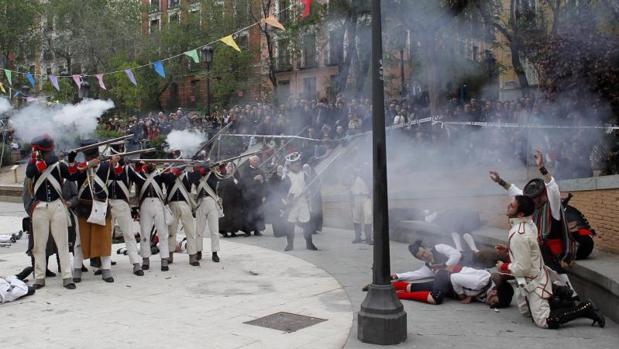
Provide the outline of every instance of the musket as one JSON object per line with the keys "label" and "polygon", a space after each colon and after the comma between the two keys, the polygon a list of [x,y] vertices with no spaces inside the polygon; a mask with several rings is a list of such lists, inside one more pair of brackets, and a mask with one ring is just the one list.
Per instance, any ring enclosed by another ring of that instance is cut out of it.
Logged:
{"label": "musket", "polygon": [[124,136],[107,140],[96,143],[90,145],[79,147],[71,150],[77,153],[85,151],[91,149],[97,148],[100,146],[106,145],[126,140],[133,137],[133,133],[128,135]]}
{"label": "musket", "polygon": [[132,162],[141,162],[157,164],[164,164],[168,163],[173,164],[193,164],[200,163],[203,161],[199,161],[190,159],[130,159],[127,161]]}
{"label": "musket", "polygon": [[199,155],[201,151],[205,149],[211,144],[218,138],[220,134],[230,127],[232,124],[233,123],[228,123],[227,125],[222,128],[212,137],[203,145],[200,148],[194,155],[192,158],[192,159],[196,159]]}
{"label": "musket", "polygon": [[146,148],[148,149],[143,149],[132,151],[120,153],[113,154],[103,157],[106,159],[110,158],[115,155],[123,157],[124,156],[128,156],[140,154],[145,153],[152,152],[156,151],[156,148]]}
{"label": "musket", "polygon": [[252,153],[243,154],[233,157],[225,159],[219,160],[216,162],[211,163],[210,167],[214,167],[226,163],[242,158],[255,155],[262,152],[262,150],[257,150],[259,151],[250,152]]}

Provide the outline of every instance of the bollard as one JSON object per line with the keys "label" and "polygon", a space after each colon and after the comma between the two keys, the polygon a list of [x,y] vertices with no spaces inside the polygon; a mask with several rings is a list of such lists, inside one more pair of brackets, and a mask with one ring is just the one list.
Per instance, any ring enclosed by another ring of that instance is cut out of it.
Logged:
{"label": "bollard", "polygon": [[13,165],[11,168],[12,173],[13,171],[14,178],[14,182],[17,183],[18,183],[17,170],[19,167],[19,165]]}

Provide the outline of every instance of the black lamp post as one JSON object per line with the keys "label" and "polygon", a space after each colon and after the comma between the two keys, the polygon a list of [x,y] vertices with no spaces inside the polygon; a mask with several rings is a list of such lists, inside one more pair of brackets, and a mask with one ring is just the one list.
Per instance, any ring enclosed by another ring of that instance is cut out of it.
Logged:
{"label": "black lamp post", "polygon": [[386,148],[384,94],[382,47],[381,0],[372,0],[372,64],[373,146],[373,215],[374,233],[373,260],[373,282],[369,287],[367,295],[358,314],[358,339],[363,342],[373,344],[388,345],[399,344],[407,339],[407,316],[400,301],[396,296],[390,281],[390,264],[388,210]]}
{"label": "black lamp post", "polygon": [[202,47],[202,51],[204,62],[205,60],[207,75],[207,114],[211,114],[211,80],[210,73],[213,60],[213,48],[207,44],[206,46]]}

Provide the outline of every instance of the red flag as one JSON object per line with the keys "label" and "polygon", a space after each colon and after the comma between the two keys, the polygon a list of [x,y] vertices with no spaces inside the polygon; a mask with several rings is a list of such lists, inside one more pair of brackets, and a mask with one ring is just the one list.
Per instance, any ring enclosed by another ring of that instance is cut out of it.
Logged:
{"label": "red flag", "polygon": [[304,10],[302,16],[304,18],[309,16],[311,11],[311,7],[313,0],[301,0],[304,5]]}

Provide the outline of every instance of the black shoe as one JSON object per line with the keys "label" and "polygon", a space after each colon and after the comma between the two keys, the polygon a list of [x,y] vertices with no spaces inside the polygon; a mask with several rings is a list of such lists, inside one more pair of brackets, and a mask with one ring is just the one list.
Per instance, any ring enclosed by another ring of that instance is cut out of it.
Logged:
{"label": "black shoe", "polygon": [[197,253],[197,257],[198,261],[202,259],[202,251],[198,251]]}
{"label": "black shoe", "polygon": [[144,274],[143,270],[139,269],[140,270],[137,270],[133,272],[134,274],[135,275],[140,276],[144,276]]}
{"label": "black shoe", "polygon": [[35,288],[32,286],[26,286],[28,287],[28,291],[26,295],[27,296],[29,296],[35,294]]}
{"label": "black shoe", "polygon": [[71,290],[76,289],[76,285],[73,283],[69,283],[65,285],[64,284],[64,288],[69,289]]}
{"label": "black shoe", "polygon": [[363,293],[364,292],[368,292],[369,288],[369,284],[368,284],[366,285],[362,288]]}
{"label": "black shoe", "polygon": [[53,272],[48,269],[46,269],[46,277],[55,277],[56,275],[57,274]]}
{"label": "black shoe", "polygon": [[102,273],[101,269],[99,269],[95,271],[94,274],[95,275],[97,276],[102,274]]}
{"label": "black shoe", "polygon": [[255,231],[254,234],[254,236],[263,236],[263,234],[259,231]]}
{"label": "black shoe", "polygon": [[19,280],[23,281],[33,272],[33,268],[31,266],[29,266],[25,268],[19,273],[15,275]]}
{"label": "black shoe", "polygon": [[33,286],[34,289],[37,290],[42,288],[46,286],[44,284],[34,283]]}
{"label": "black shoe", "polygon": [[161,261],[161,271],[169,271],[168,260],[166,258],[162,258]]}
{"label": "black shoe", "polygon": [[143,258],[142,266],[142,270],[149,270],[150,264],[149,258]]}
{"label": "black shoe", "polygon": [[82,267],[81,268],[82,272],[88,272],[88,270],[82,263]]}
{"label": "black shoe", "polygon": [[82,279],[80,278],[82,277],[73,277],[72,279],[74,283],[80,283]]}
{"label": "black shoe", "polygon": [[218,263],[220,262],[220,259],[218,255],[217,256],[217,252],[213,252],[212,255],[212,261]]}

